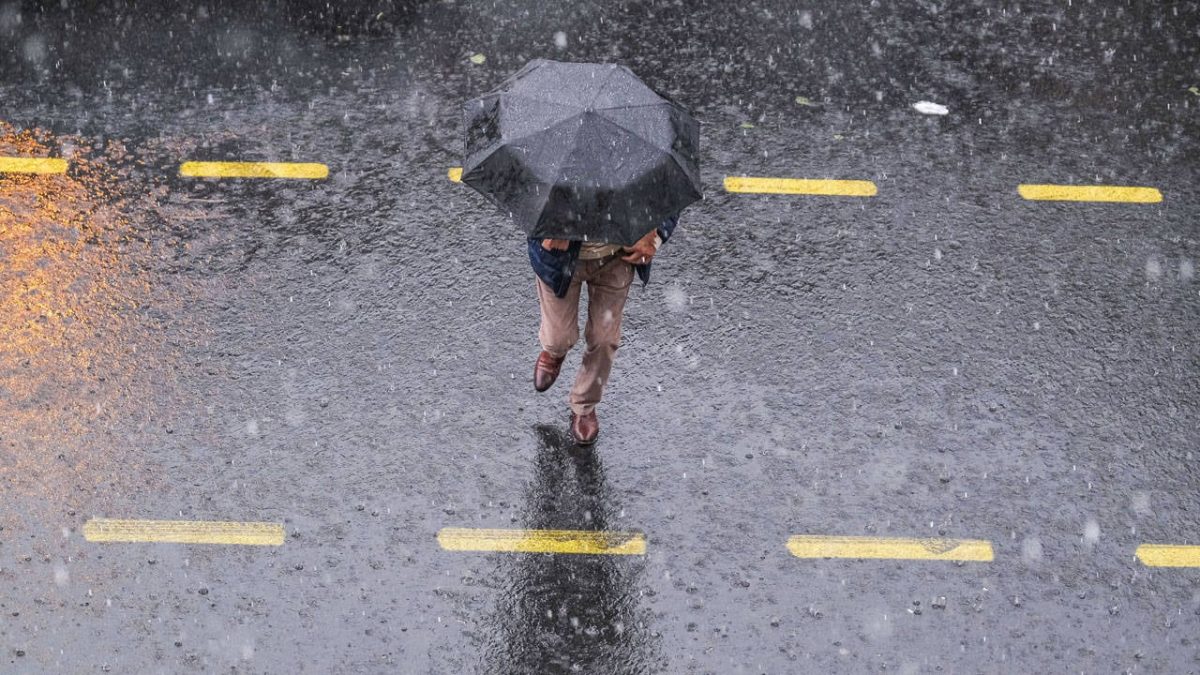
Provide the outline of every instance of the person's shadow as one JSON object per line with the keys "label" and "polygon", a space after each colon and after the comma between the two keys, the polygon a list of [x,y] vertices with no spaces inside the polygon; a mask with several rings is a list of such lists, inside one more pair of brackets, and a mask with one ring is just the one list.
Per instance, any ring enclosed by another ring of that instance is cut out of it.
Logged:
{"label": "person's shadow", "polygon": [[[651,637],[651,612],[638,606],[637,583],[645,564],[643,556],[555,554],[511,554],[502,561],[499,573],[504,579],[497,608],[484,627],[489,637],[481,672],[514,674],[551,673],[658,673],[666,668]],[[536,425],[533,432],[538,443],[535,475],[527,491],[524,528],[538,529],[606,530],[612,510],[617,508],[605,484],[603,467],[596,453],[576,445],[566,432],[549,425]]]}

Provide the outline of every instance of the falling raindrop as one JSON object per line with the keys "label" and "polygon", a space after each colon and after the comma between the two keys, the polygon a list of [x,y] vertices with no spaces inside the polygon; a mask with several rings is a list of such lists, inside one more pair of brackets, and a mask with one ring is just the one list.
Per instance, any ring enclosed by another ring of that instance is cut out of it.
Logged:
{"label": "falling raindrop", "polygon": [[1161,277],[1162,273],[1162,267],[1157,257],[1152,256],[1147,259],[1145,266],[1145,273],[1148,280],[1155,281]]}
{"label": "falling raindrop", "polygon": [[1043,555],[1043,548],[1039,538],[1035,536],[1028,536],[1022,542],[1022,559],[1027,565],[1031,565],[1041,560]]}

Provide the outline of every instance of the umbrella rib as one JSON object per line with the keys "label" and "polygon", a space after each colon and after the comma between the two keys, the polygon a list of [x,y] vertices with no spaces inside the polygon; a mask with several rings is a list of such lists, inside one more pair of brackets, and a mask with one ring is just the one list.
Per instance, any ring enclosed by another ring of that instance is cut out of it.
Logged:
{"label": "umbrella rib", "polygon": [[548,99],[529,94],[512,91],[502,92],[501,96],[508,96],[522,98],[528,101],[552,105],[567,108],[581,109],[583,107],[567,103]]}
{"label": "umbrella rib", "polygon": [[543,129],[533,131],[523,135],[509,139],[505,139],[505,143],[509,145],[532,138],[540,134],[544,134],[552,130],[574,121],[580,116],[577,114],[559,121]]}
{"label": "umbrella rib", "polygon": [[[693,177],[688,170],[678,159],[675,155],[675,152],[668,155],[676,164],[684,175],[692,182],[694,187],[700,183],[698,176]],[[698,188],[696,193],[700,194],[700,190]]]}
{"label": "umbrella rib", "polygon": [[[476,164],[481,163],[493,154],[507,142],[501,137],[499,139],[492,141],[487,147],[470,154],[482,156]],[[467,161],[464,161],[464,168],[471,162]],[[465,159],[469,160],[469,156]]]}
{"label": "umbrella rib", "polygon": [[577,151],[581,134],[577,133],[574,137],[570,150],[562,155],[551,176],[545,197],[537,211],[538,215],[538,222],[534,225],[540,224],[541,218],[554,190],[554,186],[558,184],[562,169],[565,164]]}
{"label": "umbrella rib", "polygon": [[663,148],[656,143],[642,136],[636,131],[604,115],[597,115],[598,118],[602,119],[619,128],[638,138],[649,145],[665,151],[673,152],[673,150],[668,148]]}
{"label": "umbrella rib", "polygon": [[[543,129],[535,130],[514,138],[505,138],[502,134],[498,139],[482,150],[477,151],[477,153],[488,153],[480,159],[480,163],[501,147],[507,145],[511,146],[516,143],[551,130],[578,117],[578,112]],[[501,95],[508,95],[523,98],[530,101],[548,104],[570,109],[569,105],[534,98],[526,95],[505,92]]]}
{"label": "umbrella rib", "polygon": [[678,160],[677,156],[677,151],[672,148],[664,148],[646,139],[636,132],[602,115],[597,115],[597,118],[601,119],[610,124],[625,131],[645,145],[659,151],[667,154],[677,164],[684,174],[691,178],[690,173],[684,168],[683,163]]}
{"label": "umbrella rib", "polygon": [[604,91],[612,82],[614,77],[618,71],[618,68],[614,67],[609,69],[608,75],[602,83],[597,91],[593,94],[592,98],[588,103],[588,108],[594,111],[596,102]]}
{"label": "umbrella rib", "polygon": [[534,131],[515,138],[505,138],[502,136],[487,147],[477,152],[480,153],[486,152],[487,154],[480,158],[476,165],[481,163],[502,147],[507,146],[513,147],[517,142],[534,137],[539,134],[544,134],[577,118],[578,114],[569,118],[560,121],[544,129]]}
{"label": "umbrella rib", "polygon": [[[679,153],[673,149],[667,149],[666,154],[670,161],[674,162],[682,174],[692,183],[694,187],[699,184],[699,177],[693,175],[679,158]],[[661,151],[664,149],[648,141],[630,130],[627,130],[636,138],[653,148]],[[607,121],[625,130],[625,127],[603,117]],[[699,193],[699,188],[696,192]]]}
{"label": "umbrella rib", "polygon": [[654,106],[671,105],[671,102],[666,100],[661,100],[656,102],[650,103],[631,105],[620,104],[620,105],[607,106],[594,108],[595,111],[608,110],[620,110],[641,108]]}

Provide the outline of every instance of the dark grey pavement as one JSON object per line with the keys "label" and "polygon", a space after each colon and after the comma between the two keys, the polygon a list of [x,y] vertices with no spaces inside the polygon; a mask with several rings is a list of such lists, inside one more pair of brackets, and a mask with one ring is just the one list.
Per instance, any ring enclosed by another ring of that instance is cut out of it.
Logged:
{"label": "dark grey pavement", "polygon": [[[1140,543],[1200,544],[1200,323],[1198,150],[1200,5],[1193,2],[865,3],[499,2],[384,3],[338,27],[292,6],[159,8],[155,5],[0,2],[0,154],[69,157],[67,177],[0,176],[0,673],[433,673],[1200,672],[1200,568],[1149,568],[1133,557]],[[445,173],[461,161],[460,104],[537,57],[622,62],[700,119],[705,200],[684,213],[646,288],[634,287],[593,454],[569,446],[565,398],[579,350],[549,393],[531,387],[538,312],[533,277],[517,227]],[[434,536],[442,527],[600,529],[645,532],[644,557],[444,552]],[[799,560],[784,545],[791,534],[980,538],[994,543],[994,562]],[[282,547],[87,542],[80,531],[92,517],[281,522],[288,535]],[[739,175],[874,180],[877,197],[727,194],[722,179]],[[210,180],[179,177],[184,160],[323,162],[326,180]],[[1020,183],[1153,186],[1164,196],[1157,204],[1033,202],[1017,196]],[[916,112],[922,99],[947,106],[944,117]]]}

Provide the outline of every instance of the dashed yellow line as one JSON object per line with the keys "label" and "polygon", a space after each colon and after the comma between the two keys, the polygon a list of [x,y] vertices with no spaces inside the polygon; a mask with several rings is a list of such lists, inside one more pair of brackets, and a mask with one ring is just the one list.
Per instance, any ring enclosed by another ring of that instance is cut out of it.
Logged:
{"label": "dashed yellow line", "polygon": [[535,530],[521,529],[509,530],[487,529],[444,528],[437,533],[437,540],[443,549],[451,551],[486,551],[505,552],[628,555],[644,555],[646,547],[646,539],[642,533],[572,530]]}
{"label": "dashed yellow line", "polygon": [[461,182],[462,171],[462,167],[451,167],[448,171],[448,177],[450,181],[455,182]]}
{"label": "dashed yellow line", "polygon": [[1136,550],[1136,556],[1144,565],[1152,567],[1200,567],[1200,546],[1148,544],[1141,544]]}
{"label": "dashed yellow line", "polygon": [[991,543],[983,540],[891,538],[844,536],[798,535],[789,538],[787,548],[795,557],[804,558],[903,559],[908,560],[938,560],[991,562],[994,556]]}
{"label": "dashed yellow line", "polygon": [[98,519],[90,519],[84,526],[83,533],[88,542],[141,542],[205,544],[266,545],[277,546],[283,545],[285,534],[282,524],[263,522],[186,521]]}
{"label": "dashed yellow line", "polygon": [[33,158],[11,157],[0,157],[0,173],[62,174],[66,172],[68,164],[66,160],[55,158]]}
{"label": "dashed yellow line", "polygon": [[1162,194],[1158,189],[1151,187],[1133,187],[1097,185],[1089,186],[1038,184],[1022,184],[1018,186],[1019,195],[1028,200],[1077,201],[1102,202],[1150,203],[1162,202]]}
{"label": "dashed yellow line", "polygon": [[329,170],[325,164],[317,163],[229,162],[205,162],[189,161],[182,164],[180,168],[180,175],[190,177],[231,178],[277,178],[300,179],[322,179],[328,176]]}
{"label": "dashed yellow line", "polygon": [[872,181],[860,180],[797,179],[787,178],[756,177],[738,176],[727,176],[724,180],[725,190],[729,192],[752,193],[797,194],[838,196],[868,197],[877,195],[877,187]]}

